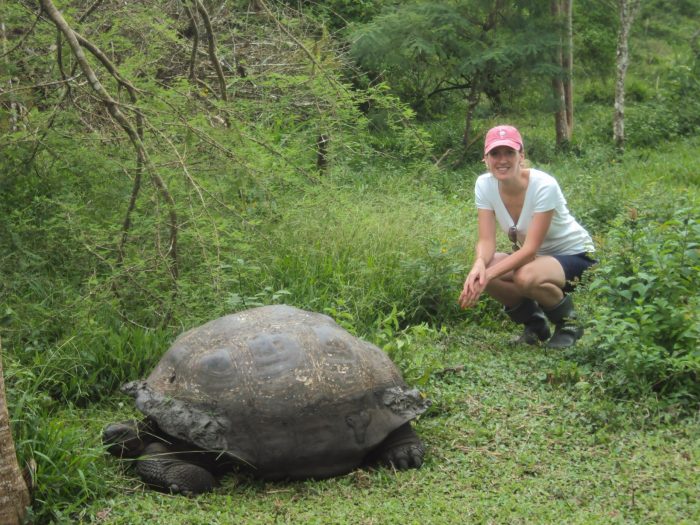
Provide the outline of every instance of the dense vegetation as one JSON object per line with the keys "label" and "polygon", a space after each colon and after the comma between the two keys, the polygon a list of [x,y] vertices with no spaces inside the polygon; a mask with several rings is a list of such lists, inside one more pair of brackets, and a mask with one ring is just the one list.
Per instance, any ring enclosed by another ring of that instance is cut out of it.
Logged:
{"label": "dense vegetation", "polygon": [[[549,84],[552,22],[537,2],[508,3],[487,35],[478,31],[498,2],[410,2],[334,0],[330,2],[204,2],[217,42],[212,62],[204,16],[187,10],[187,2],[97,2],[77,0],[55,2],[71,27],[105,54],[118,76],[90,53],[87,60],[142,140],[143,156],[84,78],[64,38],[57,39],[55,26],[30,2],[4,3],[0,111],[0,324],[8,403],[21,462],[38,464],[32,516],[36,522],[163,523],[389,523],[512,522],[691,523],[699,519],[700,397],[700,192],[700,74],[697,0],[646,1],[633,32],[624,153],[611,147],[616,13],[605,0],[574,2],[576,127],[570,145],[555,147]],[[217,493],[192,501],[142,491],[137,481],[104,456],[98,437],[103,424],[135,414],[118,385],[146,374],[178,332],[225,313],[274,302],[328,313],[349,330],[383,347],[435,405],[416,425],[428,445],[428,463],[418,472],[360,471],[336,480],[278,485],[231,477]],[[574,214],[594,234],[601,261],[577,296],[588,331],[577,347],[561,354],[505,346],[512,329],[493,301],[485,299],[472,311],[460,311],[456,302],[470,260],[474,238],[473,181],[482,170],[479,142],[486,128],[506,120],[522,128],[530,161],[558,177]],[[471,106],[474,142],[463,145],[465,115]],[[477,79],[479,97],[468,96]]]}

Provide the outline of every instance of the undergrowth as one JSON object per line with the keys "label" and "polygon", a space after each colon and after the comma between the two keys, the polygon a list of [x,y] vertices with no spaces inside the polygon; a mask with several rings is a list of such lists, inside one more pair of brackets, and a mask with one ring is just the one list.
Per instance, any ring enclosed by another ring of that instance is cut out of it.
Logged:
{"label": "undergrowth", "polygon": [[700,405],[700,301],[700,224],[697,219],[700,209],[696,204],[681,201],[676,209],[631,209],[616,220],[607,235],[601,262],[590,283],[591,300],[595,305],[595,313],[590,322],[592,335],[583,351],[576,354],[582,359],[587,358],[605,373],[606,383],[614,394],[632,398],[654,394],[685,411],[695,411]]}
{"label": "undergrowth", "polygon": [[[576,298],[587,329],[579,347],[561,354],[505,348],[510,325],[496,302],[485,298],[466,313],[456,303],[476,242],[473,182],[483,169],[478,141],[464,152],[461,145],[466,103],[456,96],[436,104],[445,118],[423,122],[392,90],[391,79],[381,79],[361,90],[346,81],[354,70],[327,31],[280,4],[279,21],[248,12],[249,2],[222,3],[215,19],[223,65],[236,62],[245,75],[227,70],[229,102],[201,82],[214,80],[207,54],[201,52],[198,83],[188,77],[190,50],[179,3],[100,4],[80,30],[115,55],[122,72],[136,84],[139,109],[147,119],[145,142],[155,171],[166,182],[172,202],[142,173],[126,138],[81,80],[67,93],[55,73],[55,32],[38,19],[38,31],[25,32],[35,18],[23,3],[7,5],[8,44],[17,60],[8,60],[8,86],[21,76],[23,85],[4,94],[0,110],[0,324],[9,411],[21,464],[37,466],[31,519],[36,523],[227,523],[232,522],[383,523],[516,522],[628,523],[697,521],[697,414],[700,380],[698,278],[698,142],[697,65],[686,60],[673,61],[660,90],[634,82],[627,152],[611,148],[607,84],[590,84],[578,109],[575,139],[564,152],[555,148],[551,118],[542,116],[538,92],[497,105],[498,93],[475,109],[473,131],[477,135],[498,118],[519,124],[533,165],[551,172],[560,181],[573,213],[595,237],[600,262]],[[146,376],[178,333],[216,317],[246,308],[282,302],[329,314],[345,328],[385,349],[410,382],[435,401],[417,425],[428,445],[428,464],[419,472],[358,471],[336,480],[277,485],[246,479],[229,481],[216,493],[193,501],[142,492],[140,484],[104,458],[99,436],[102,424],[134,415],[130,400],[117,393],[122,382]],[[332,9],[369,16],[380,7],[336,0]],[[105,86],[117,94],[117,83],[101,71]],[[177,216],[177,244],[170,236],[171,217]],[[319,151],[320,136],[330,137],[326,151]]]}

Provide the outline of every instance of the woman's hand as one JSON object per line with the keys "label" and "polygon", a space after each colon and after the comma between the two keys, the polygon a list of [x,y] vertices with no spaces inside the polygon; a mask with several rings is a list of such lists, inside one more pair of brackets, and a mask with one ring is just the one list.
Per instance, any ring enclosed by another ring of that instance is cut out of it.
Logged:
{"label": "woman's hand", "polygon": [[474,306],[485,289],[487,284],[488,284],[486,276],[486,266],[483,260],[479,257],[475,262],[465,281],[462,293],[460,294],[459,301],[460,306],[464,309]]}

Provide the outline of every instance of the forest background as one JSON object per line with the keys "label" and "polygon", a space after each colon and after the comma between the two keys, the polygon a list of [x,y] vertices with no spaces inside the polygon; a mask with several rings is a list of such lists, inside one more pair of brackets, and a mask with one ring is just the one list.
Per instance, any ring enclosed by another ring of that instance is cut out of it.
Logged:
{"label": "forest background", "polygon": [[[17,455],[33,494],[29,517],[36,523],[696,523],[700,518],[700,380],[699,254],[700,1],[574,1],[569,34],[563,2],[334,0],[56,1],[2,1],[0,74],[0,331],[7,403]],[[333,480],[270,485],[243,474],[226,478],[215,493],[192,500],[145,491],[132,473],[104,455],[99,432],[106,423],[135,416],[131,401],[118,392],[123,382],[145,376],[179,332],[216,317],[256,305],[284,303],[328,314],[352,332],[381,346],[434,404],[415,426],[427,445],[427,462],[420,471],[361,470]],[[493,301],[484,298],[473,310],[461,311],[456,303],[475,242],[474,180],[483,170],[481,143],[488,127],[505,121],[522,129],[530,162],[558,177],[575,217],[595,236],[600,263],[575,295],[587,333],[574,349],[556,353],[506,346],[514,328]],[[623,142],[613,136],[621,4],[640,4],[629,37]],[[571,80],[573,114],[562,128],[562,92]],[[567,77],[566,56],[572,49],[572,75]]]}

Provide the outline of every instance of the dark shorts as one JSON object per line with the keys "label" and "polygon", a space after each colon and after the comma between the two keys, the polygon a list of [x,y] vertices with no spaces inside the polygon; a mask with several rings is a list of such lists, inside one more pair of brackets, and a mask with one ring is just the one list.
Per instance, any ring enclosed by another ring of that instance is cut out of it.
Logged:
{"label": "dark shorts", "polygon": [[564,289],[564,291],[572,291],[583,273],[587,269],[597,262],[586,253],[578,253],[580,254],[568,255],[553,255],[554,258],[558,260],[564,270],[566,282]]}

